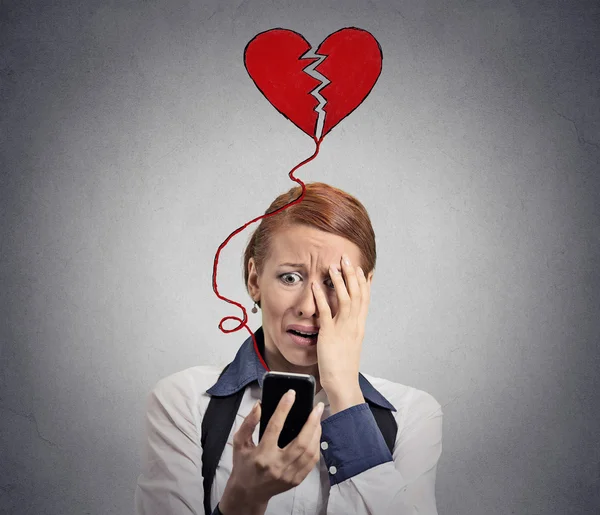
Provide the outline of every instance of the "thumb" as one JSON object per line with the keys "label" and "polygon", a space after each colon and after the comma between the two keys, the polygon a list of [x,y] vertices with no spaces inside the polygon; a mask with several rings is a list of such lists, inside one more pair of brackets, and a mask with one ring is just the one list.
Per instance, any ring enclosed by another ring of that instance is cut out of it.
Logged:
{"label": "thumb", "polygon": [[241,435],[244,442],[251,441],[256,425],[260,422],[261,412],[261,406],[260,401],[257,401],[253,408],[247,416],[237,432],[243,433]]}

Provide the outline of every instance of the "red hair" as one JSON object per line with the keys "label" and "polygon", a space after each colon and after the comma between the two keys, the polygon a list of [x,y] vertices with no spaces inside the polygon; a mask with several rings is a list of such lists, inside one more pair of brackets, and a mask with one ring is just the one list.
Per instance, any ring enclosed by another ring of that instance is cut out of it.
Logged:
{"label": "red hair", "polygon": [[[343,237],[355,244],[361,251],[361,264],[366,277],[375,268],[376,258],[376,249],[375,236],[369,216],[363,204],[351,195],[339,189],[324,183],[305,183],[305,195],[302,201],[287,208],[276,215],[263,218],[258,227],[251,236],[244,253],[243,275],[248,294],[248,265],[250,258],[254,257],[257,273],[261,275],[265,261],[269,255],[273,236],[279,231],[293,225],[304,225]],[[303,188],[299,185],[280,195],[274,200],[264,214],[270,213],[299,198]],[[260,308],[260,301],[256,303]]]}

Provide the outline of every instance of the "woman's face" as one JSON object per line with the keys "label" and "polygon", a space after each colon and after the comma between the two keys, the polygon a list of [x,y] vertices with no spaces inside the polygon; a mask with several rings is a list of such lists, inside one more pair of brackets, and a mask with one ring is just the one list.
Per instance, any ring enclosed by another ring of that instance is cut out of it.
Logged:
{"label": "woman's face", "polygon": [[[343,237],[301,225],[294,225],[277,233],[274,237],[270,255],[266,261],[261,276],[258,276],[253,257],[249,261],[248,289],[254,299],[261,302],[262,324],[265,340],[265,360],[271,370],[311,374],[319,381],[316,345],[301,346],[294,342],[287,330],[289,324],[318,328],[320,324],[319,313],[311,286],[312,281],[317,281],[324,291],[333,318],[337,315],[338,299],[329,275],[329,266],[332,264],[341,270],[341,257],[344,252],[349,256],[352,267],[363,266],[360,250],[356,245]],[[367,281],[373,280],[371,271]],[[321,387],[317,383],[317,392]]]}

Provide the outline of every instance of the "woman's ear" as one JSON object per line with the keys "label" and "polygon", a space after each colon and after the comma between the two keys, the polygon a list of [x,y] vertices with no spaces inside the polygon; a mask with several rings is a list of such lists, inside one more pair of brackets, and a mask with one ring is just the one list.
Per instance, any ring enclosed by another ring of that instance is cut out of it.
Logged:
{"label": "woman's ear", "polygon": [[250,258],[248,265],[248,282],[247,286],[250,294],[254,299],[259,292],[258,276],[255,264],[254,258]]}

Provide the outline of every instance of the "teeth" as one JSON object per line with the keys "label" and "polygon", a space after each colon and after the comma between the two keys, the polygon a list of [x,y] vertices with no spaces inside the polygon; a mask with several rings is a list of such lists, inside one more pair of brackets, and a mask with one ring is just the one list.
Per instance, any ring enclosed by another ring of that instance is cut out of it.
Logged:
{"label": "teeth", "polygon": [[313,336],[314,336],[318,333],[303,333],[299,331],[294,330],[294,332],[295,332],[303,336],[308,336],[306,337]]}

